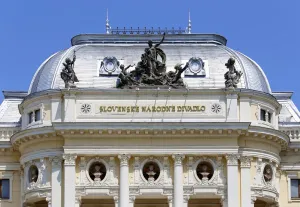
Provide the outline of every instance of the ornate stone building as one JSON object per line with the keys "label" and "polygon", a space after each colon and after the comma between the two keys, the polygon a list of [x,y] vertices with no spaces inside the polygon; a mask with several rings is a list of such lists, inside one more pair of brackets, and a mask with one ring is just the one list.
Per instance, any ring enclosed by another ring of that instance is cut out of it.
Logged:
{"label": "ornate stone building", "polygon": [[[267,206],[300,207],[300,113],[291,99],[292,92],[273,92],[263,71],[257,63],[245,55],[226,46],[227,39],[219,35],[209,34],[187,34],[180,31],[168,32],[161,42],[162,34],[145,34],[141,31],[121,31],[108,29],[108,34],[79,35],[72,38],[72,47],[49,56],[36,71],[28,92],[4,91],[5,98],[0,107],[0,207],[30,206],[35,207],[165,207],[263,207]],[[149,39],[155,43],[147,45]],[[134,66],[124,69],[130,64]]]}

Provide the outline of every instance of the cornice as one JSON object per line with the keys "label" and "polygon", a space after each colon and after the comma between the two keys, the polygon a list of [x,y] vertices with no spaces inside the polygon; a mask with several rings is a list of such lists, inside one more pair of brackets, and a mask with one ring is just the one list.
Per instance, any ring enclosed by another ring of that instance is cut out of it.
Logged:
{"label": "cornice", "polygon": [[137,137],[183,137],[205,137],[220,138],[225,137],[236,138],[242,135],[245,136],[253,136],[258,138],[270,140],[280,144],[284,150],[287,146],[290,138],[284,133],[277,130],[262,127],[252,126],[247,122],[229,122],[215,123],[217,122],[209,123],[210,122],[200,123],[188,122],[182,123],[166,122],[148,123],[138,122],[122,123],[118,122],[112,123],[104,123],[72,122],[67,123],[53,123],[53,127],[46,127],[22,130],[11,137],[11,142],[15,148],[30,140],[37,139],[41,139],[57,137],[63,138],[102,137],[106,138],[109,137],[132,138],[132,136]]}

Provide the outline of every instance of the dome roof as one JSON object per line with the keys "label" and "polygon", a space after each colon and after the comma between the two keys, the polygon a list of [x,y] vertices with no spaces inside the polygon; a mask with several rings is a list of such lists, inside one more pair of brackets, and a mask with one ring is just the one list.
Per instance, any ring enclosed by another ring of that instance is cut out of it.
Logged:
{"label": "dome roof", "polygon": [[[140,56],[144,51],[147,46],[146,41],[151,39],[157,43],[162,36],[156,35],[109,35],[81,35],[75,36],[72,40],[72,45],[69,49],[58,52],[47,59],[39,68],[35,74],[30,85],[29,93],[33,93],[50,89],[60,89],[64,88],[64,82],[60,77],[60,73],[63,67],[63,63],[67,57],[72,58],[74,51],[76,51],[76,60],[74,70],[80,82],[76,84],[78,88],[116,88],[117,76],[99,76],[99,70],[101,62],[105,57],[116,57],[123,65],[135,64],[140,61]],[[185,76],[184,81],[187,87],[196,89],[207,88],[224,88],[225,84],[224,75],[227,70],[225,64],[231,56],[236,59],[235,69],[242,71],[243,75],[238,87],[271,93],[271,90],[267,79],[264,73],[258,64],[244,54],[233,50],[227,47],[225,38],[218,35],[194,34],[182,34],[180,35],[168,35],[161,47],[167,55],[167,70],[172,70],[177,63],[184,63],[193,57],[199,57],[204,61],[206,73],[206,77],[201,77]]]}

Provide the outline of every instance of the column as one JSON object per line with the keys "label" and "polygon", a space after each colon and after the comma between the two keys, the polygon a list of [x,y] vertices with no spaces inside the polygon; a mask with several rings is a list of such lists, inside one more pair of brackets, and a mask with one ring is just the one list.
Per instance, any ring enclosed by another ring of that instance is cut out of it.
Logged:
{"label": "column", "polygon": [[75,207],[80,207],[81,205],[81,196],[76,196],[75,199]]}
{"label": "column", "polygon": [[136,196],[130,196],[129,199],[129,205],[127,206],[131,207],[134,207],[135,197]]}
{"label": "column", "polygon": [[188,207],[188,203],[190,196],[186,195],[183,197],[183,207]]}
{"label": "column", "polygon": [[167,196],[169,207],[172,207],[173,205],[173,196]]}
{"label": "column", "polygon": [[183,205],[183,171],[182,160],[184,159],[184,155],[178,154],[172,156],[172,157],[174,160],[174,179],[173,186],[174,184],[173,196],[173,206],[176,207],[182,207]]}
{"label": "column", "polygon": [[64,207],[74,207],[75,205],[75,193],[76,195],[75,184],[76,175],[75,166],[75,161],[77,157],[77,155],[71,154],[65,154],[63,155],[64,163]]}
{"label": "column", "polygon": [[50,161],[52,165],[51,176],[51,197],[52,203],[54,207],[61,207],[62,200],[61,199],[61,185],[62,177],[61,170],[62,158],[57,156],[50,158]]}
{"label": "column", "polygon": [[254,205],[256,201],[256,197],[251,197],[251,207],[254,207]]}
{"label": "column", "polygon": [[119,197],[118,196],[114,196],[113,199],[114,199],[115,207],[119,207]]}
{"label": "column", "polygon": [[122,207],[128,207],[129,203],[129,173],[128,160],[130,159],[130,155],[124,154],[118,156],[118,157],[120,160],[120,176],[119,195],[119,206]]}
{"label": "column", "polygon": [[[48,204],[48,207],[52,207],[52,198],[50,197],[46,197],[46,200]],[[53,204],[53,206],[54,206],[54,205]]]}
{"label": "column", "polygon": [[251,164],[251,157],[248,157],[244,156],[240,158],[241,166],[241,205],[242,203],[241,207],[253,207],[251,200],[251,174],[250,170]]}
{"label": "column", "polygon": [[238,163],[239,155],[237,154],[228,154],[230,155],[226,155],[227,163],[227,202],[228,202],[227,206],[230,207],[239,207],[239,200],[238,196],[239,192],[237,178],[238,180]]}
{"label": "column", "polygon": [[25,185],[24,187],[24,172],[23,165],[20,170],[20,206],[23,207],[23,203],[24,199],[23,200],[24,189]]}

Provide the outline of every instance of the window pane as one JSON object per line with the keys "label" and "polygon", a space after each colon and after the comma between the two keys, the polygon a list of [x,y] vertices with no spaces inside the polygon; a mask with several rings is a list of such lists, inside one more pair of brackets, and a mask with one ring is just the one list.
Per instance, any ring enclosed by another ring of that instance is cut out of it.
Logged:
{"label": "window pane", "polygon": [[266,121],[266,117],[265,114],[266,116],[266,111],[262,109],[261,108],[260,114],[260,118],[262,121]]}
{"label": "window pane", "polygon": [[35,121],[39,121],[40,119],[40,110],[36,110],[35,113]]}
{"label": "window pane", "polygon": [[3,179],[5,180],[1,180],[2,186],[1,185],[2,191],[1,189],[2,193],[1,198],[5,199],[9,199],[10,188],[9,184],[10,185],[9,179]]}
{"label": "window pane", "polygon": [[291,182],[291,197],[293,198],[297,198],[299,197],[298,190],[299,186],[298,181],[297,179],[292,179]]}
{"label": "window pane", "polygon": [[271,123],[272,119],[272,115],[269,111],[268,113],[268,122]]}
{"label": "window pane", "polygon": [[33,119],[32,121],[33,116],[33,112],[32,112],[28,114],[29,122],[30,123],[32,123]]}

